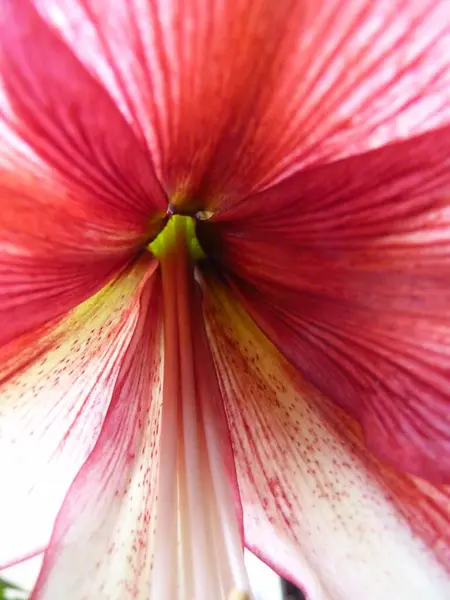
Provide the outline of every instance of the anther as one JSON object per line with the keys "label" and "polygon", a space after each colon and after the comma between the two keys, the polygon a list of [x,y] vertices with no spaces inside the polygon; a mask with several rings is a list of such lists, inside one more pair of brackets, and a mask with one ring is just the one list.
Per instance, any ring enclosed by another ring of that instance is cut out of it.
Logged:
{"label": "anther", "polygon": [[200,210],[195,213],[195,218],[198,220],[202,221],[207,220],[213,216],[213,211],[209,210]]}

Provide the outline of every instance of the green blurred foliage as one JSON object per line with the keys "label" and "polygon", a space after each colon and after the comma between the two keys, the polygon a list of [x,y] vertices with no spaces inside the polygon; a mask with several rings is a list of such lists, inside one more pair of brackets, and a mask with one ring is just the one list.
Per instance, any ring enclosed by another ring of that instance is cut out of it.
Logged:
{"label": "green blurred foliage", "polygon": [[3,579],[0,578],[0,600],[23,600],[24,596],[23,592],[16,586]]}

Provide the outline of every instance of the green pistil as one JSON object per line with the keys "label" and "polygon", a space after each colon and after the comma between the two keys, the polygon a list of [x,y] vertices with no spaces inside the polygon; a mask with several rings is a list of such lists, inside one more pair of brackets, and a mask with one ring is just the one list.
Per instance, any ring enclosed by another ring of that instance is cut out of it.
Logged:
{"label": "green pistil", "polygon": [[174,247],[178,240],[184,238],[191,258],[195,261],[202,259],[206,256],[201,247],[196,235],[195,228],[195,222],[193,218],[189,216],[179,215],[172,215],[169,219],[163,230],[158,234],[154,240],[147,245],[148,250],[156,257],[161,258],[169,250]]}

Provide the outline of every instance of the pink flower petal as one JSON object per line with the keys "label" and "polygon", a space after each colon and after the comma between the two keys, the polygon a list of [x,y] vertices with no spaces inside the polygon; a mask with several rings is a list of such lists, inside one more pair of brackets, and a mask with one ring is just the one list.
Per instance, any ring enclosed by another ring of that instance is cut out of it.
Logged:
{"label": "pink flower petal", "polygon": [[24,177],[0,172],[0,194],[2,199],[0,217],[0,347],[28,332],[33,336],[33,331],[62,317],[70,310],[96,292],[136,257],[136,234],[118,230],[107,215],[101,218],[87,210],[81,210],[68,200],[56,182],[52,185],[50,181],[35,184]]}
{"label": "pink flower petal", "polygon": [[110,96],[93,73],[89,72],[55,30],[40,16],[31,0],[3,4],[0,20],[0,132],[2,145],[0,159],[4,164],[6,156],[16,171],[24,167],[27,173],[30,169],[27,160],[42,161],[51,172],[51,177],[64,185],[69,201],[77,203],[89,212],[106,213],[108,221],[114,219],[118,228],[128,226],[135,234],[148,232],[150,218],[165,210],[166,200],[154,173],[152,162],[146,145],[138,139]]}
{"label": "pink flower petal", "polygon": [[126,599],[158,600],[172,598],[191,600],[227,599],[233,587],[244,589],[246,584],[242,545],[237,522],[240,506],[234,496],[236,491],[235,474],[224,410],[204,329],[198,292],[191,287],[185,254],[181,253],[162,258],[162,282],[164,317],[164,336],[162,340],[161,280],[155,276],[149,281],[141,297],[138,323],[118,375],[109,409],[99,439],[68,493],[58,517],[32,600],[60,598],[77,600]]}
{"label": "pink flower petal", "polygon": [[34,0],[40,11],[58,30],[82,62],[103,82],[128,120],[150,146],[159,171],[175,202],[187,210],[212,208],[225,198],[239,198],[307,165],[321,163],[370,149],[450,122],[450,22],[446,0],[354,0],[350,2],[302,0],[157,0],[150,2],[138,0]]}
{"label": "pink flower petal", "polygon": [[449,482],[450,472],[450,288],[449,284],[450,264],[450,128],[446,128],[366,154],[303,172],[271,190],[252,197],[199,230],[203,247],[226,269],[230,285],[234,286],[251,314],[274,343],[318,389],[361,421],[369,448],[398,468],[436,482]]}
{"label": "pink flower petal", "polygon": [[138,301],[140,288],[156,262],[146,259],[72,312],[58,325],[28,334],[0,352],[0,476],[3,492],[0,496],[0,568],[24,559],[43,549],[48,543],[56,516],[68,488],[96,442],[113,392],[118,373],[135,327],[139,308]]}
{"label": "pink flower petal", "polygon": [[247,546],[277,570],[301,586],[310,600],[350,600],[390,598],[405,600],[428,598],[435,600],[448,598],[450,587],[447,570],[450,566],[449,548],[450,486],[435,486],[382,465],[366,449],[358,425],[302,379],[268,341],[230,294],[209,277],[204,290],[205,306],[208,332],[229,420],[244,514],[244,532]]}
{"label": "pink flower petal", "polygon": [[161,227],[161,214],[166,204],[145,145],[139,141],[104,88],[73,54],[57,34],[39,15],[29,1],[3,5],[0,23],[0,235],[0,345],[53,321],[93,294],[135,258],[137,250]]}

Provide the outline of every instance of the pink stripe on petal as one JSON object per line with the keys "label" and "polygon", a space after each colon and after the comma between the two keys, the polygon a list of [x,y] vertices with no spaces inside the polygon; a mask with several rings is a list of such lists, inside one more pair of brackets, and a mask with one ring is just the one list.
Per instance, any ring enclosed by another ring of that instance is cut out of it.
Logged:
{"label": "pink stripe on petal", "polygon": [[208,253],[216,258],[254,319],[286,357],[323,393],[352,414],[361,422],[368,445],[380,457],[401,469],[438,483],[450,481],[450,351],[450,306],[450,163],[450,128],[443,129],[363,155],[304,172],[267,191],[247,199],[241,206],[233,207],[199,229],[200,241]]}
{"label": "pink stripe on petal", "polygon": [[40,179],[25,172],[19,173],[0,171],[0,193],[2,200],[0,215],[0,344],[4,344],[26,332],[62,316],[75,306],[96,292],[136,257],[138,245],[144,243],[145,237],[141,232],[118,228],[111,216],[96,214],[89,205],[81,207],[68,196],[66,191],[50,178]]}
{"label": "pink stripe on petal", "polygon": [[136,324],[139,292],[143,282],[156,263],[145,260],[73,311],[59,324],[28,334],[2,350],[0,369],[0,478],[5,492],[0,495],[0,568],[22,560],[31,553],[42,550],[48,544],[54,520],[69,486],[95,444],[107,410],[122,361]]}
{"label": "pink stripe on petal", "polygon": [[34,0],[40,11],[58,30],[82,62],[100,78],[139,135],[147,140],[162,178],[170,194],[184,209],[213,208],[226,199],[238,199],[308,165],[319,164],[364,151],[450,123],[450,111],[450,22],[446,0],[362,0],[317,2],[312,0],[156,0],[150,2],[139,0]]}
{"label": "pink stripe on petal", "polygon": [[243,506],[245,539],[248,547],[279,572],[302,587],[310,600],[339,600],[393,598],[400,600],[446,599],[450,590],[448,572],[450,565],[449,546],[450,486],[435,486],[382,465],[365,447],[358,425],[302,379],[269,342],[231,295],[208,274],[203,285],[207,329],[229,421]]}
{"label": "pink stripe on petal", "polygon": [[161,336],[159,314],[159,277],[154,273],[139,295],[134,333],[126,352],[121,358],[120,369],[114,382],[111,400],[100,435],[94,448],[69,490],[57,519],[50,544],[46,552],[42,569],[31,598],[75,598],[79,600],[91,598],[129,598],[148,597],[152,555],[152,538],[155,526],[154,506],[156,490],[154,482],[157,477],[160,461],[158,449],[159,436],[158,423],[161,409],[160,354]]}
{"label": "pink stripe on petal", "polygon": [[95,293],[134,260],[142,247],[161,227],[166,201],[157,179],[146,147],[136,136],[102,85],[81,63],[52,27],[42,19],[31,1],[3,3],[0,18],[0,235],[0,345],[11,342],[22,335],[53,322]]}
{"label": "pink stripe on petal", "polygon": [[[144,233],[149,227],[149,220],[165,210],[166,202],[161,188],[156,178],[148,151],[143,143],[137,139],[129,125],[99,81],[82,64],[55,30],[42,19],[31,0],[3,4],[0,20],[0,101],[0,114],[3,152],[15,154],[16,163],[26,146],[51,169],[55,178],[66,187],[69,195],[76,195],[78,203],[99,211],[108,211],[108,219],[114,218],[118,227],[127,225]],[[19,138],[10,149],[13,133]]]}

